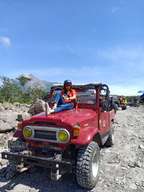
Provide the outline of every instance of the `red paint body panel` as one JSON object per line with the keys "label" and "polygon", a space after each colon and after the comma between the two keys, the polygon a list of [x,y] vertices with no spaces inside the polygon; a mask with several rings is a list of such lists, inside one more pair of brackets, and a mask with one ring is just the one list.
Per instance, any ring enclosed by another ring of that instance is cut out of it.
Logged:
{"label": "red paint body panel", "polygon": [[[71,143],[76,144],[85,144],[89,142],[98,130],[97,112],[92,109],[72,109],[74,110],[70,110],[52,114],[45,116],[45,113],[42,113],[35,116],[27,120],[23,121],[23,127],[28,126],[26,125],[31,125],[35,122],[54,122],[56,125],[52,127],[57,127],[66,128],[71,134],[72,136],[72,132],[73,126],[77,124],[78,123],[80,124],[81,128],[79,137],[75,140],[71,140]],[[17,137],[22,137],[22,129],[21,131],[18,129],[14,136]],[[77,143],[76,141],[77,139]]]}
{"label": "red paint body panel", "polygon": [[32,117],[32,118],[23,122],[24,125],[37,121],[43,122],[41,121],[48,122],[53,122],[59,125],[61,125],[59,124],[73,126],[78,122],[82,122],[84,121],[92,118],[95,117],[96,111],[95,111],[91,109],[71,109],[73,110],[69,110],[61,112],[51,114],[47,116],[45,116],[45,113],[42,113]]}

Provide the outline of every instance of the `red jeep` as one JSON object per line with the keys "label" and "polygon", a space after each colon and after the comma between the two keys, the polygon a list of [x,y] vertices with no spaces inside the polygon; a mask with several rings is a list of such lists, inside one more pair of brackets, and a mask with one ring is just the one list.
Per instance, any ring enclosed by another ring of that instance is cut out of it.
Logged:
{"label": "red jeep", "polygon": [[[107,85],[103,84],[89,84],[85,85],[77,85],[73,86],[77,93],[77,100],[75,104],[75,108],[71,110],[66,110],[58,113],[54,113],[47,116],[44,112],[34,116],[26,120],[22,120],[18,123],[18,127],[14,135],[15,141],[9,141],[9,150],[2,153],[2,158],[9,160],[10,164],[21,165],[25,166],[30,165],[45,167],[49,169],[51,178],[56,179],[60,178],[65,172],[73,172],[76,176],[77,183],[84,188],[90,189],[94,188],[98,179],[100,151],[100,147],[104,146],[112,146],[113,142],[112,140],[113,132],[112,127],[114,120],[115,112],[109,98],[109,89]],[[62,86],[56,86],[51,88],[56,91],[62,89]]]}

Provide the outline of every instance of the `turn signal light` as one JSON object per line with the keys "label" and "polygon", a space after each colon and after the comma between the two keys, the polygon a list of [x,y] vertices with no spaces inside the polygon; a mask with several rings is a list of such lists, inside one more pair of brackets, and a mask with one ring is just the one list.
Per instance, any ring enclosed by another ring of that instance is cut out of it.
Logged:
{"label": "turn signal light", "polygon": [[78,137],[80,133],[80,125],[75,125],[73,128],[73,135],[74,137]]}
{"label": "turn signal light", "polygon": [[22,123],[20,121],[17,125],[17,129],[22,129]]}

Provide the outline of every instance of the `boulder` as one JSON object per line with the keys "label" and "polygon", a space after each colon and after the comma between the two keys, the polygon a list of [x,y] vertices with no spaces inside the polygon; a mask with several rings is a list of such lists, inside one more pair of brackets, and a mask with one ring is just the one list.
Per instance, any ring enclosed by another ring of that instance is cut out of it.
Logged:
{"label": "boulder", "polygon": [[41,100],[42,99],[37,99],[36,102],[35,102],[31,105],[29,111],[28,109],[28,113],[31,113],[29,114],[34,115],[45,111],[45,101]]}

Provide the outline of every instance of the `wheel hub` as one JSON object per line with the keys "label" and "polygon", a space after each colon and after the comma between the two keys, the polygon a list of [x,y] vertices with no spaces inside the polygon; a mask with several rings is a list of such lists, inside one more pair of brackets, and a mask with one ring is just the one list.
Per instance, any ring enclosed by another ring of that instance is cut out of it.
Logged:
{"label": "wheel hub", "polygon": [[97,155],[95,154],[92,161],[92,171],[93,177],[96,177],[98,174],[99,165],[99,161]]}

